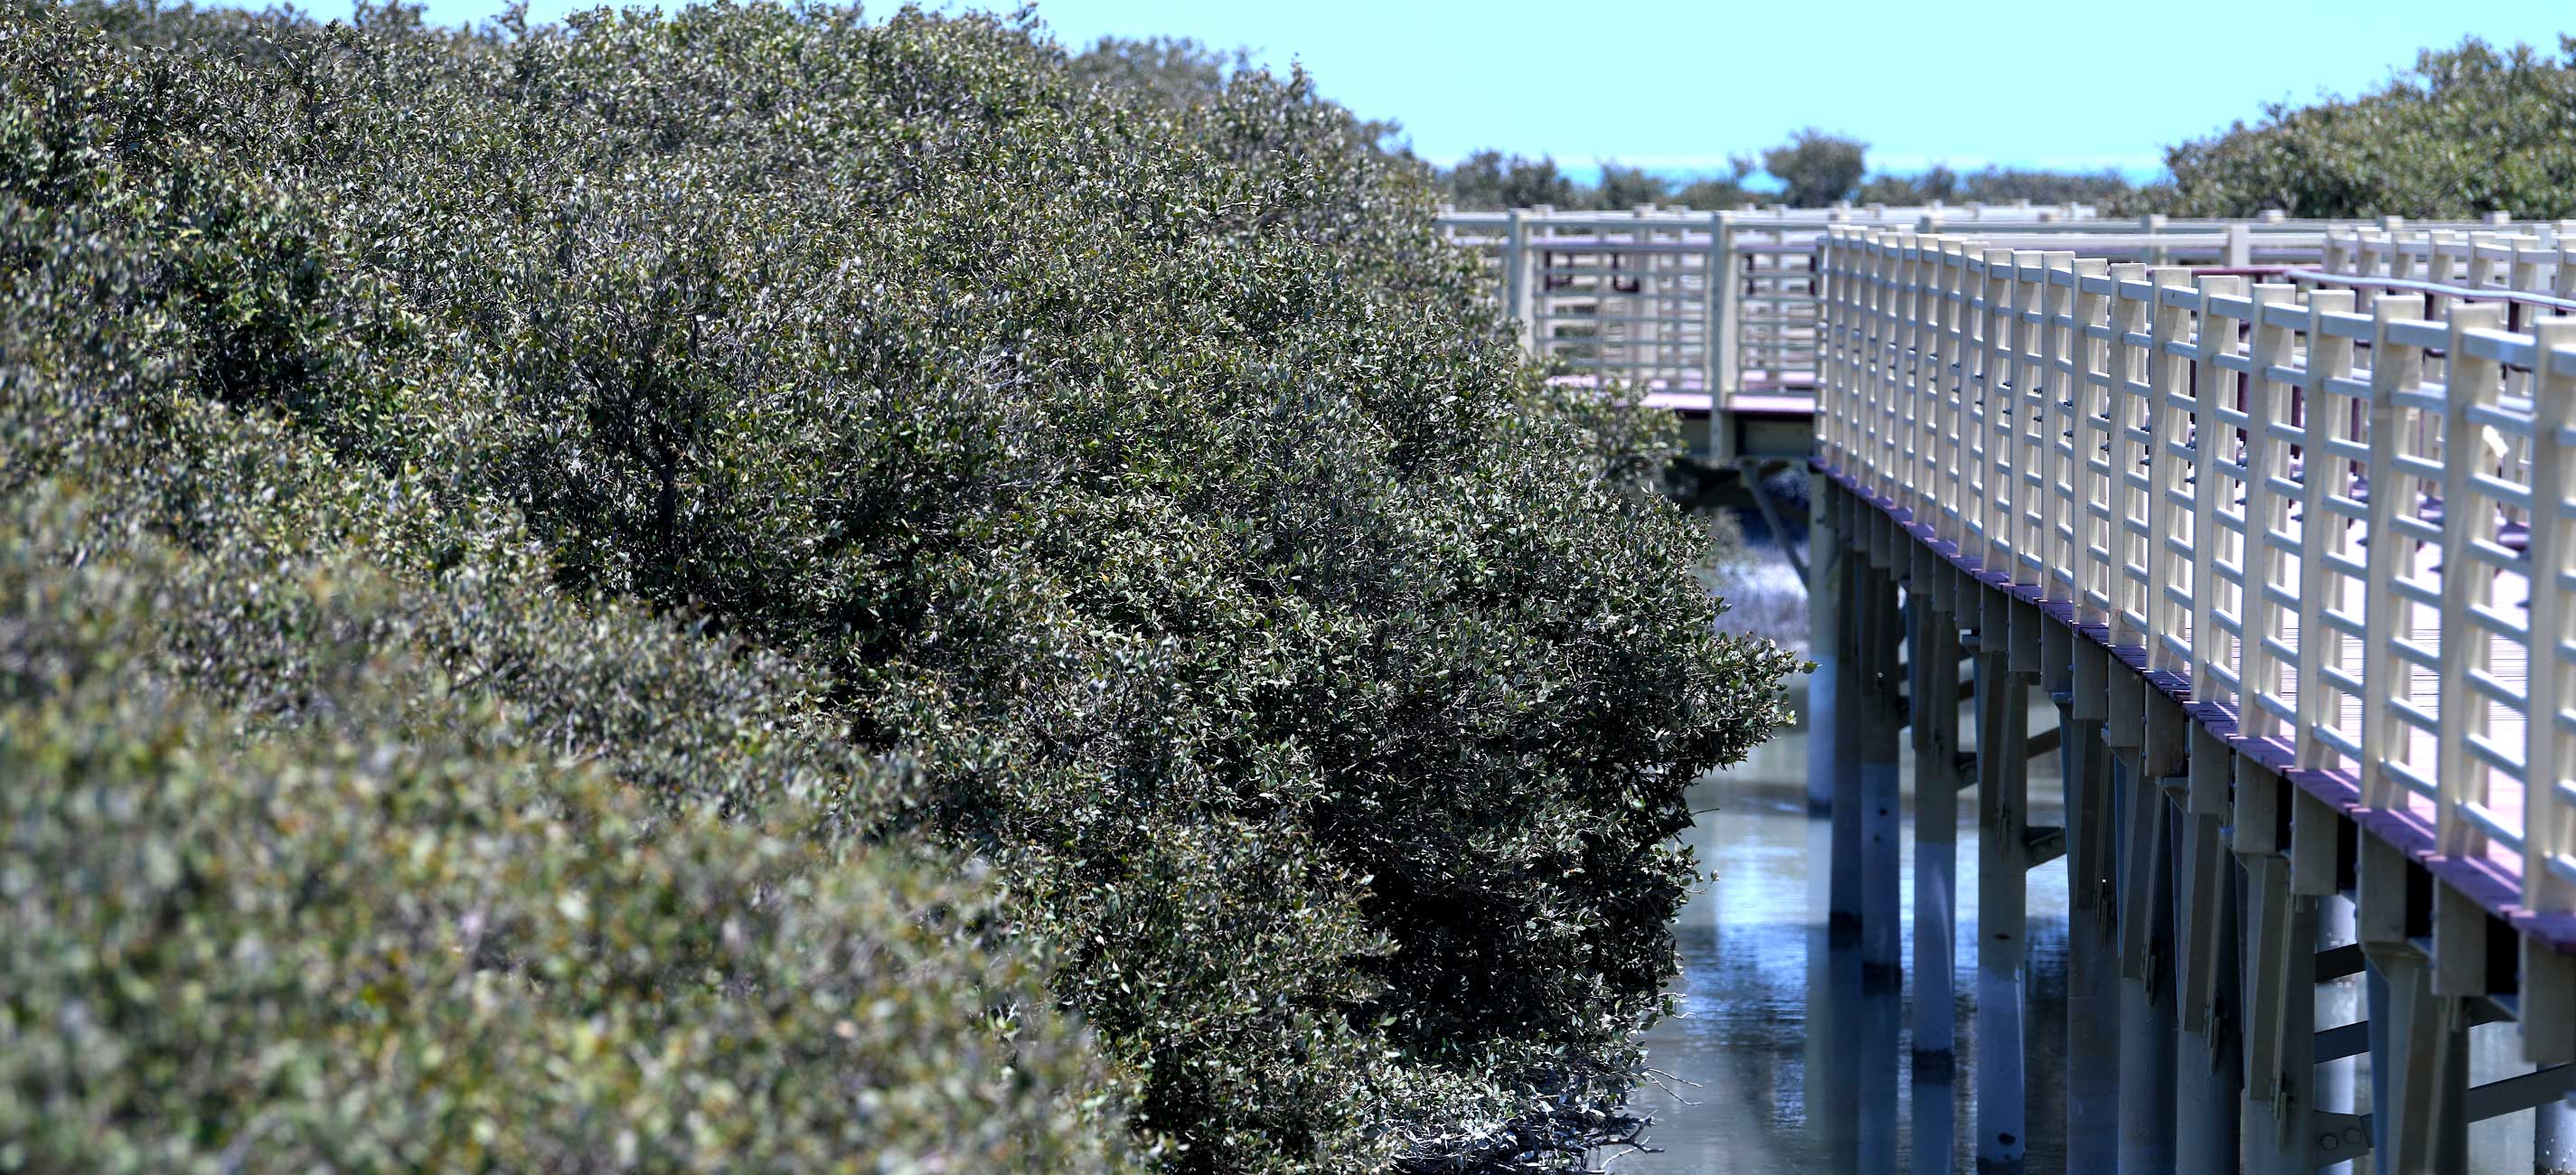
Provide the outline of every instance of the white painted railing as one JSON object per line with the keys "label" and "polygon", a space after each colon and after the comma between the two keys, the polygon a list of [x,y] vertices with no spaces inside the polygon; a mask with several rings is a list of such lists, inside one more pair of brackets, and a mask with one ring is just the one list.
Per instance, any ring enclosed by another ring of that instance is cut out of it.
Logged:
{"label": "white painted railing", "polygon": [[1453,240],[1485,256],[1499,296],[1533,354],[1579,374],[1630,385],[1686,412],[1725,407],[1739,395],[1760,398],[1766,410],[1808,410],[1820,336],[1816,246],[1826,225],[1847,223],[1920,225],[1929,221],[2016,227],[2069,222],[2095,215],[2088,205],[2016,205],[1912,208],[1760,209],[1714,212],[1648,207],[1622,212],[1535,210],[1447,214],[1440,221]]}
{"label": "white painted railing", "polygon": [[2405,228],[2402,220],[2390,217],[2379,225],[2338,227],[2329,234],[2327,266],[2338,273],[2426,280],[2438,283],[2524,291],[2547,290],[2563,297],[2576,292],[2576,266],[2561,265],[2559,241],[2576,240],[2576,220],[2509,226],[2512,231],[2480,231],[2451,226]]}
{"label": "white painted railing", "polygon": [[2548,296],[2576,285],[2576,252],[2550,231],[2284,227],[2251,239],[2315,249],[2323,266],[2250,274],[2116,260],[2121,234],[1960,235],[1840,226],[1827,228],[1817,459],[1907,515],[1916,534],[1992,581],[2061,613],[2276,769],[2333,772],[2358,786],[2364,807],[2427,832],[2440,853],[2520,886],[2523,907],[2542,914],[2576,911],[2576,475],[2576,317],[2576,303]]}
{"label": "white painted railing", "polygon": [[2408,225],[2394,217],[2366,226],[2272,216],[2246,221],[2099,218],[2092,207],[2024,205],[1706,211],[1650,207],[1623,212],[1532,210],[1446,214],[1441,223],[1452,239],[1485,257],[1498,295],[1532,353],[1576,373],[1627,384],[1684,412],[1804,413],[1817,383],[1822,335],[1819,255],[1828,230],[1838,227],[1974,233],[1986,247],[2035,251],[2066,250],[2107,261],[2236,267],[2295,265],[2352,274],[2520,289],[2576,290],[2576,269],[2556,265],[2559,240],[2576,238],[2576,223],[2512,224],[2500,221]]}

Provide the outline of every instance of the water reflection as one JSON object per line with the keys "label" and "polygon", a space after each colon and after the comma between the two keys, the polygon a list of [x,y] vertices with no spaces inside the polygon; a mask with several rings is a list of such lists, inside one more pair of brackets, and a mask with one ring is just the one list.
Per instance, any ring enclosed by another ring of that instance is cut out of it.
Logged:
{"label": "water reflection", "polygon": [[[1676,926],[1684,971],[1676,984],[1682,1010],[1647,1037],[1653,1066],[1671,1076],[1634,1099],[1657,1123],[1648,1135],[1663,1153],[1603,1157],[1613,1172],[1770,1175],[1828,1168],[1808,1127],[1810,939],[1822,947],[1821,914],[1811,916],[1810,865],[1821,866],[1822,830],[1811,826],[1805,802],[1806,744],[1803,727],[1775,737],[1743,764],[1704,779],[1692,789],[1692,806],[1702,814],[1691,835],[1703,867],[1717,876],[1686,908]],[[2032,1171],[2060,1167],[2063,1143],[2046,1124],[2062,1121],[2067,887],[2062,860],[2032,872],[2029,902],[2032,960],[2028,1060]],[[1974,951],[1956,954],[1959,1073],[1953,1103],[1961,1130],[1951,1169],[1968,1167],[1973,1109]],[[2032,824],[2063,821],[2057,763],[2049,758],[2032,763]],[[1959,830],[1959,894],[1976,893],[1977,866],[1973,803],[1965,803]],[[1907,759],[1905,837],[1902,958],[1911,958],[1912,765]],[[1900,1071],[1892,1109],[1898,1167],[1913,1167],[1907,1144],[1911,1085]],[[1972,901],[1959,910],[1958,942],[1972,946],[1977,932]],[[2033,717],[2033,730],[2054,722],[2044,705]],[[1896,1056],[1911,1055],[1910,1032],[1897,1041]],[[1910,975],[1903,1022],[1912,1023]]]}
{"label": "water reflection", "polygon": [[[1820,872],[1830,835],[1806,814],[1806,731],[1785,730],[1744,763],[1695,784],[1691,806],[1702,814],[1690,836],[1704,868],[1717,874],[1675,924],[1683,970],[1676,982],[1682,1012],[1648,1033],[1651,1063],[1669,1076],[1632,1102],[1656,1121],[1647,1136],[1663,1152],[1598,1157],[1620,1175],[1778,1175],[1831,1170],[1831,1158],[1810,1129],[1810,1073],[1829,1034],[1808,1023],[1811,942],[1823,962],[1822,886],[1811,887],[1811,872]],[[2028,1081],[2029,1171],[2063,1169],[2065,1120],[2067,893],[2063,858],[2031,872],[2028,905],[2031,957],[2025,1069]],[[1958,1068],[1952,1101],[1957,1142],[1947,1168],[1911,1159],[1911,1075],[1899,1071],[1892,1109],[1898,1170],[1973,1170],[1977,844],[1973,792],[1961,798],[1957,891],[1961,896],[1954,973]],[[2470,1131],[2470,1171],[2491,1175],[2531,1171],[2531,1114],[2518,1112],[2475,1124]],[[2513,1026],[2498,1022],[2471,1031],[2471,1081],[2481,1084],[2523,1072]],[[2031,824],[2063,823],[2060,765],[2051,755],[2031,763]],[[1903,765],[1906,782],[1902,959],[1912,959],[1913,766],[1909,755]],[[2320,1027],[2355,1019],[2358,980],[2328,986],[2328,1011]],[[2042,702],[2033,709],[2032,730],[2054,725],[2054,710]],[[1913,1023],[1913,977],[1908,973],[1902,1023]],[[1911,1055],[1911,1031],[1899,1035],[1896,1056]],[[1847,1130],[1829,1144],[1834,1151],[1854,1145]]]}

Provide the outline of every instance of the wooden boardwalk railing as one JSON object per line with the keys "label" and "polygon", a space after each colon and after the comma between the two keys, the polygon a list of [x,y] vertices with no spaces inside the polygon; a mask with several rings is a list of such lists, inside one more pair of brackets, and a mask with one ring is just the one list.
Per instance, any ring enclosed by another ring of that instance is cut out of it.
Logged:
{"label": "wooden boardwalk railing", "polygon": [[[2297,265],[2399,277],[2424,275],[2437,254],[2494,281],[2512,281],[2517,264],[2492,240],[2470,258],[2470,233],[2503,227],[2498,223],[2413,225],[2394,218],[2366,226],[2276,217],[2240,222],[2101,217],[2090,205],[2011,205],[1702,211],[1648,206],[1629,211],[1563,211],[1544,208],[1446,214],[1440,221],[1453,240],[1486,258],[1497,297],[1521,326],[1526,347],[1577,375],[1630,385],[1651,401],[1684,413],[1803,424],[1812,407],[1819,359],[1820,251],[1833,227],[1973,231],[1991,247],[2056,248],[2078,237],[2087,256],[2154,264]],[[1755,433],[1722,419],[1710,436],[1716,458],[1802,456],[1807,442],[1802,430],[1773,427]],[[2525,251],[2553,251],[2563,225],[2526,225]]]}
{"label": "wooden boardwalk railing", "polygon": [[2021,205],[1942,208],[1780,209],[1710,212],[1648,206],[1629,211],[1562,211],[1546,208],[1444,215],[1441,223],[1453,240],[1487,257],[1497,293],[1533,353],[1579,374],[1635,387],[1652,401],[1685,413],[1703,414],[1722,407],[1775,415],[1811,413],[1820,291],[1814,262],[1821,231],[1828,223],[1921,224],[1927,217],[1997,225],[2040,224],[2090,217],[2094,210],[2082,205],[2036,207]]}
{"label": "wooden boardwalk railing", "polygon": [[[2467,1122],[2536,1107],[2541,1166],[2576,1159],[2576,1115],[2562,1099],[2576,1071],[2576,730],[2576,300],[2576,235],[2551,226],[2303,225],[2280,220],[2233,225],[2063,226],[1955,234],[1838,224],[1823,228],[1815,451],[1819,686],[1844,717],[1815,732],[1849,762],[1891,761],[1899,714],[1914,717],[1919,794],[1951,785],[1925,660],[1951,665],[1963,631],[1998,699],[1978,698],[1987,877],[2016,879],[1980,901],[1982,930],[2017,937],[2021,871],[2068,852],[2080,988],[2116,967],[2123,994],[2079,1006],[2071,1041],[2116,1042],[2120,1060],[2070,1093],[2069,1169],[2306,1170],[2373,1151],[2382,1171],[2462,1171]],[[2363,1049],[2314,1021],[2316,983],[2356,969],[2317,934],[2320,902],[2350,898],[2370,992],[2371,1113],[2322,1104],[2320,1065]],[[2070,827],[2046,837],[2016,824],[2024,786],[2007,713],[2024,683],[2048,689],[2062,709]],[[1824,766],[1837,826],[1834,916],[1862,925],[1892,917],[1892,865],[1872,858],[1870,776]],[[1981,1045],[1979,1167],[2014,1169],[2026,1137],[2016,1061],[2005,1085]],[[2532,1073],[2472,1088],[2465,1077],[2468,1024],[2516,1020]],[[1981,996],[2017,1005],[2027,947],[1981,943]],[[2019,1010],[1980,1006],[1981,1039],[2000,1034],[1994,1066],[2020,1044]],[[1946,1019],[1948,979],[1918,955],[1917,1013]],[[2144,1023],[2179,1031],[2207,1063],[2181,1066],[2134,1031]],[[1918,853],[1917,893],[1949,894],[1947,853]],[[1907,620],[1828,615],[1896,608]]]}

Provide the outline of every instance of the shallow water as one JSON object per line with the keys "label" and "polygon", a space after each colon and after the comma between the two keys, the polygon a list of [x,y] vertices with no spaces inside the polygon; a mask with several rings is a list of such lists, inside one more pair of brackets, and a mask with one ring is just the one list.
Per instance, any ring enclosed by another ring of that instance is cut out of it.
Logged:
{"label": "shallow water", "polygon": [[[1830,1170],[1825,1138],[1809,1123],[1809,1094],[1828,1059],[1809,1047],[1809,956],[1824,947],[1821,913],[1811,914],[1811,867],[1823,866],[1826,824],[1806,815],[1806,730],[1796,726],[1773,738],[1744,763],[1701,779],[1690,794],[1699,819],[1689,836],[1704,870],[1716,875],[1690,902],[1675,925],[1683,968],[1674,988],[1682,1009],[1648,1033],[1649,1064],[1668,1076],[1631,1102],[1654,1119],[1646,1138],[1660,1153],[1601,1154],[1594,1159],[1619,1175],[1775,1175]],[[2031,948],[2026,1059],[2030,1172],[2063,1169],[2067,891],[2063,858],[2031,872],[2027,910]],[[1912,1090],[1900,1061],[1892,1106],[1897,1170],[1973,1170],[1977,852],[1974,792],[1961,795],[1956,892],[1960,895],[1954,981],[1958,1068],[1953,1101],[1956,1145],[1949,1164],[1916,1164],[1910,1152]],[[2477,1124],[2470,1133],[2473,1172],[2529,1172],[2531,1114],[2521,1113]],[[1913,767],[1906,757],[1901,959],[1907,960],[1900,1024],[1913,1022],[1912,921]],[[2521,1073],[2511,1024],[2494,1024],[2472,1030],[2472,1082]],[[2031,762],[2031,825],[2063,823],[2062,781],[2057,758],[2049,754]],[[2029,728],[2035,733],[2055,724],[2055,709],[2044,702],[2035,704]],[[1899,1035],[1895,1056],[1910,1056],[1911,1030]],[[2357,980],[2346,980],[2347,999],[2357,999]]]}
{"label": "shallow water", "polygon": [[[1810,940],[1821,949],[1822,918],[1810,914],[1810,862],[1819,862],[1823,823],[1807,818],[1805,731],[1792,727],[1761,747],[1744,763],[1706,777],[1693,787],[1693,848],[1714,879],[1692,899],[1675,925],[1682,958],[1681,1013],[1657,1026],[1647,1037],[1651,1065],[1671,1077],[1632,1103],[1655,1119],[1647,1137],[1661,1152],[1601,1156],[1614,1173],[1764,1174],[1820,1170],[1826,1165],[1806,1115],[1810,1069],[1807,990]],[[2063,1149],[2040,1125],[2063,1111],[2044,1092],[2062,1088],[2063,962],[2066,946],[2066,887],[2063,866],[2033,872],[2028,909],[2033,956],[2030,1017],[2031,1171],[2058,1168]],[[1974,954],[1960,953],[1955,981],[1960,1069],[1955,1102],[1961,1143],[1953,1167],[1969,1165],[1967,1128],[1973,1123]],[[2060,782],[2054,758],[2032,763],[2031,823],[2061,823]],[[1973,794],[1962,799],[1957,893],[1977,892]],[[1912,958],[1910,788],[1905,827],[1902,958]],[[1900,1068],[1894,1103],[1899,1164],[1912,1166],[1907,1144],[1911,1092]],[[1958,942],[1974,947],[1973,900],[1961,902]],[[2053,709],[2034,710],[2033,730],[2053,723]],[[1909,1024],[1913,991],[1910,974],[1902,1005]],[[1897,1056],[1910,1053],[1910,1032],[1897,1041]]]}

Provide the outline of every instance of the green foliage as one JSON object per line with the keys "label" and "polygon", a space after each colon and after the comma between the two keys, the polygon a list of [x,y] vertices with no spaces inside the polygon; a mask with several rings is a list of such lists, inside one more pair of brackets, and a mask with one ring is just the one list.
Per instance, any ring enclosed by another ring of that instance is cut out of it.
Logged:
{"label": "green foliage", "polygon": [[1581,184],[1561,172],[1552,157],[1532,158],[1490,149],[1474,152],[1438,176],[1442,191],[1453,206],[1467,210],[1501,210],[1547,206],[1563,209],[1627,210],[1648,203],[1676,203],[1703,209],[1731,208],[1755,197],[1744,183],[1754,167],[1748,158],[1735,159],[1727,173],[1700,177],[1676,184],[1669,178],[1611,160],[1600,161],[1601,179],[1597,184]]}
{"label": "green foliage", "polygon": [[1472,210],[1501,210],[1547,206],[1563,208],[1587,207],[1592,197],[1561,172],[1552,157],[1531,158],[1490,149],[1473,152],[1441,176],[1449,200],[1458,208]]}
{"label": "green foliage", "polygon": [[[145,240],[126,200],[31,205],[25,198],[98,188],[94,173],[12,169],[0,216],[12,308],[0,332],[0,806],[0,1169],[97,1171],[734,1170],[1116,1170],[1117,1085],[1044,991],[1043,946],[1009,934],[1009,891],[900,832],[912,801],[901,765],[879,764],[820,703],[833,687],[774,656],[688,631],[614,601],[567,599],[508,508],[459,491],[451,471],[344,462],[282,415],[233,409],[199,382],[205,367],[263,373],[360,361],[329,341],[356,318],[313,318],[290,344],[262,335],[263,292],[247,281],[211,308],[182,303],[189,273],[245,261],[207,232],[258,227],[199,220],[167,247]],[[38,169],[83,154],[80,137],[31,137],[22,104],[0,126]]]}
{"label": "green foliage", "polygon": [[1812,126],[1796,132],[1788,142],[1762,152],[1762,168],[1783,185],[1779,200],[1792,207],[1807,208],[1823,207],[1851,198],[1864,174],[1866,144],[1856,139],[1830,134]]}
{"label": "green foliage", "polygon": [[2309,106],[2268,105],[2259,120],[2167,151],[2174,187],[2159,203],[2176,215],[2244,217],[2277,208],[2297,217],[2356,218],[2389,215],[2466,220],[2496,210],[2531,219],[2576,216],[2576,38],[2563,38],[2555,60],[2525,44],[2502,52],[2472,37],[2455,48],[2423,51],[2413,69],[2356,98],[2331,98]]}
{"label": "green foliage", "polygon": [[1762,195],[1744,186],[1753,166],[1748,158],[1733,161],[1729,172],[1680,182],[1615,160],[1600,161],[1600,182],[1585,185],[1560,171],[1552,157],[1533,158],[1487,149],[1473,153],[1439,175],[1442,191],[1453,206],[1466,210],[1503,210],[1544,206],[1565,209],[1629,210],[1641,204],[1674,203],[1702,209],[1730,208]]}
{"label": "green foliage", "polygon": [[2136,200],[2136,188],[2119,172],[2108,170],[2096,173],[2069,172],[1989,166],[1964,175],[1937,163],[1918,174],[1881,173],[1870,176],[1860,187],[1856,201],[1863,204],[1907,205],[1984,203],[2006,204],[2023,199],[2042,206],[2085,202],[2111,211],[2126,208]]}
{"label": "green foliage", "polygon": [[1669,197],[1670,185],[1665,178],[1647,172],[1637,166],[1620,164],[1613,160],[1605,160],[1600,163],[1601,178],[1593,193],[1593,204],[1604,209],[1627,210],[1639,205],[1663,202]]}
{"label": "green foliage", "polygon": [[1755,169],[1754,161],[1749,156],[1732,156],[1724,172],[1699,176],[1685,181],[1675,193],[1674,203],[1696,209],[1727,210],[1767,198],[1769,193],[1758,192],[1748,186],[1747,181]]}
{"label": "green foliage", "polygon": [[1124,91],[1129,96],[1147,98],[1176,108],[1222,100],[1229,78],[1252,68],[1248,49],[1238,48],[1229,53],[1218,51],[1195,39],[1180,37],[1127,38],[1104,36],[1083,52],[1072,56],[1067,64],[1077,85],[1085,83]]}
{"label": "green foliage", "polygon": [[[475,812],[561,794],[548,818],[633,831],[527,867],[531,895],[566,870],[635,892],[621,912],[682,957],[744,945],[789,986],[861,936],[912,935],[886,961],[919,960],[923,1053],[969,1087],[945,1103],[958,1139],[1026,1132],[1020,1152],[891,1131],[854,1165],[939,1153],[956,1169],[1080,1168],[1063,1126],[1130,1108],[1140,1140],[1169,1171],[1501,1170],[1559,1162],[1617,1106],[1674,960],[1666,923],[1691,881],[1684,785],[1769,732],[1789,658],[1765,643],[1718,636],[1688,569],[1703,539],[1645,484],[1662,439],[1637,416],[1535,378],[1436,229],[1422,172],[1307,84],[1149,47],[1144,74],[1072,60],[1017,18],[722,6],[455,34],[379,11],[360,29],[180,10],[48,9],[0,18],[0,269],[11,286],[0,488],[22,500],[64,482],[96,494],[91,532],[158,535],[205,588],[154,611],[177,723],[229,780],[323,770],[351,747],[395,747],[393,766],[333,776],[313,854],[363,855],[377,833],[338,811],[351,787],[422,790],[419,837],[463,838]],[[839,1021],[802,1006],[741,1063],[827,1063]],[[1034,958],[1112,1064],[1089,1082],[1060,1018],[1010,997]],[[354,702],[339,651],[376,649],[409,665]],[[1006,891],[923,880],[917,852],[1010,880]],[[840,1129],[781,1085],[780,1132]],[[674,1019],[726,1011],[656,968]],[[347,617],[309,578],[382,581]],[[332,908],[447,900],[349,884]],[[686,974],[770,998],[752,962]],[[423,985],[512,981],[498,965],[424,974]],[[523,1137],[549,1132],[568,1094],[526,1104]],[[162,746],[136,714],[101,712],[107,734]],[[208,807],[207,845],[264,809]],[[499,1085],[554,1046],[491,1053]],[[723,902],[773,892],[788,906],[727,920]],[[644,985],[593,953],[579,982]],[[147,764],[115,787],[199,778]],[[1037,1058],[989,1084],[1006,1041]],[[1006,1014],[959,1024],[968,989]],[[774,1079],[870,1085],[820,1068]],[[461,792],[461,775],[534,790]]]}
{"label": "green foliage", "polygon": [[[1102,1170],[1101,1143],[1079,1100],[1099,1075],[1086,1047],[1050,1019],[1031,963],[978,945],[999,893],[893,851],[833,851],[791,831],[654,809],[599,767],[553,753],[490,695],[456,690],[401,640],[297,643],[304,722],[278,725],[194,685],[167,618],[284,609],[343,633],[399,631],[406,607],[381,579],[349,565],[306,566],[292,579],[226,560],[177,557],[151,543],[103,547],[101,529],[22,498],[0,541],[0,589],[11,604],[0,638],[1,882],[0,1169],[97,1171],[740,1170]],[[236,572],[297,597],[246,600]]]}
{"label": "green foliage", "polygon": [[1998,204],[2024,200],[2043,205],[2085,203],[2116,211],[2134,200],[2136,187],[2119,171],[2107,169],[2096,172],[2059,171],[1988,166],[1959,178],[1958,200]]}
{"label": "green foliage", "polygon": [[1855,197],[1856,203],[1904,206],[1956,201],[1959,185],[1959,175],[1944,164],[1935,164],[1919,174],[1909,175],[1883,172],[1870,175],[1860,186]]}
{"label": "green foliage", "polygon": [[2140,206],[2146,198],[2116,171],[2085,173],[1989,166],[1963,175],[1939,163],[1918,174],[1866,173],[1866,144],[1809,128],[1761,154],[1762,166],[1780,186],[1776,191],[1750,185],[1756,166],[1752,156],[1732,156],[1725,170],[1678,181],[1611,160],[1601,162],[1601,182],[1584,186],[1561,174],[1552,158],[1533,159],[1489,149],[1472,154],[1439,176],[1450,201],[1460,209],[1492,210],[1538,206],[1624,210],[1646,203],[1668,203],[1696,209],[1726,210],[1750,203],[1784,203],[1793,207],[1820,207],[1847,200],[1865,204],[1910,205],[1977,202],[2002,204],[2024,199],[2039,204],[2090,203],[2121,213]]}
{"label": "green foliage", "polygon": [[[1114,100],[1124,102],[1145,101],[1177,110],[1221,103],[1230,80],[1255,68],[1250,49],[1241,47],[1221,52],[1193,38],[1164,36],[1141,38],[1102,37],[1086,50],[1070,57],[1068,64],[1076,83],[1104,86],[1119,92]],[[1392,158],[1411,161],[1410,149],[1395,143],[1403,129],[1394,120],[1359,120],[1354,124],[1358,133]]]}

